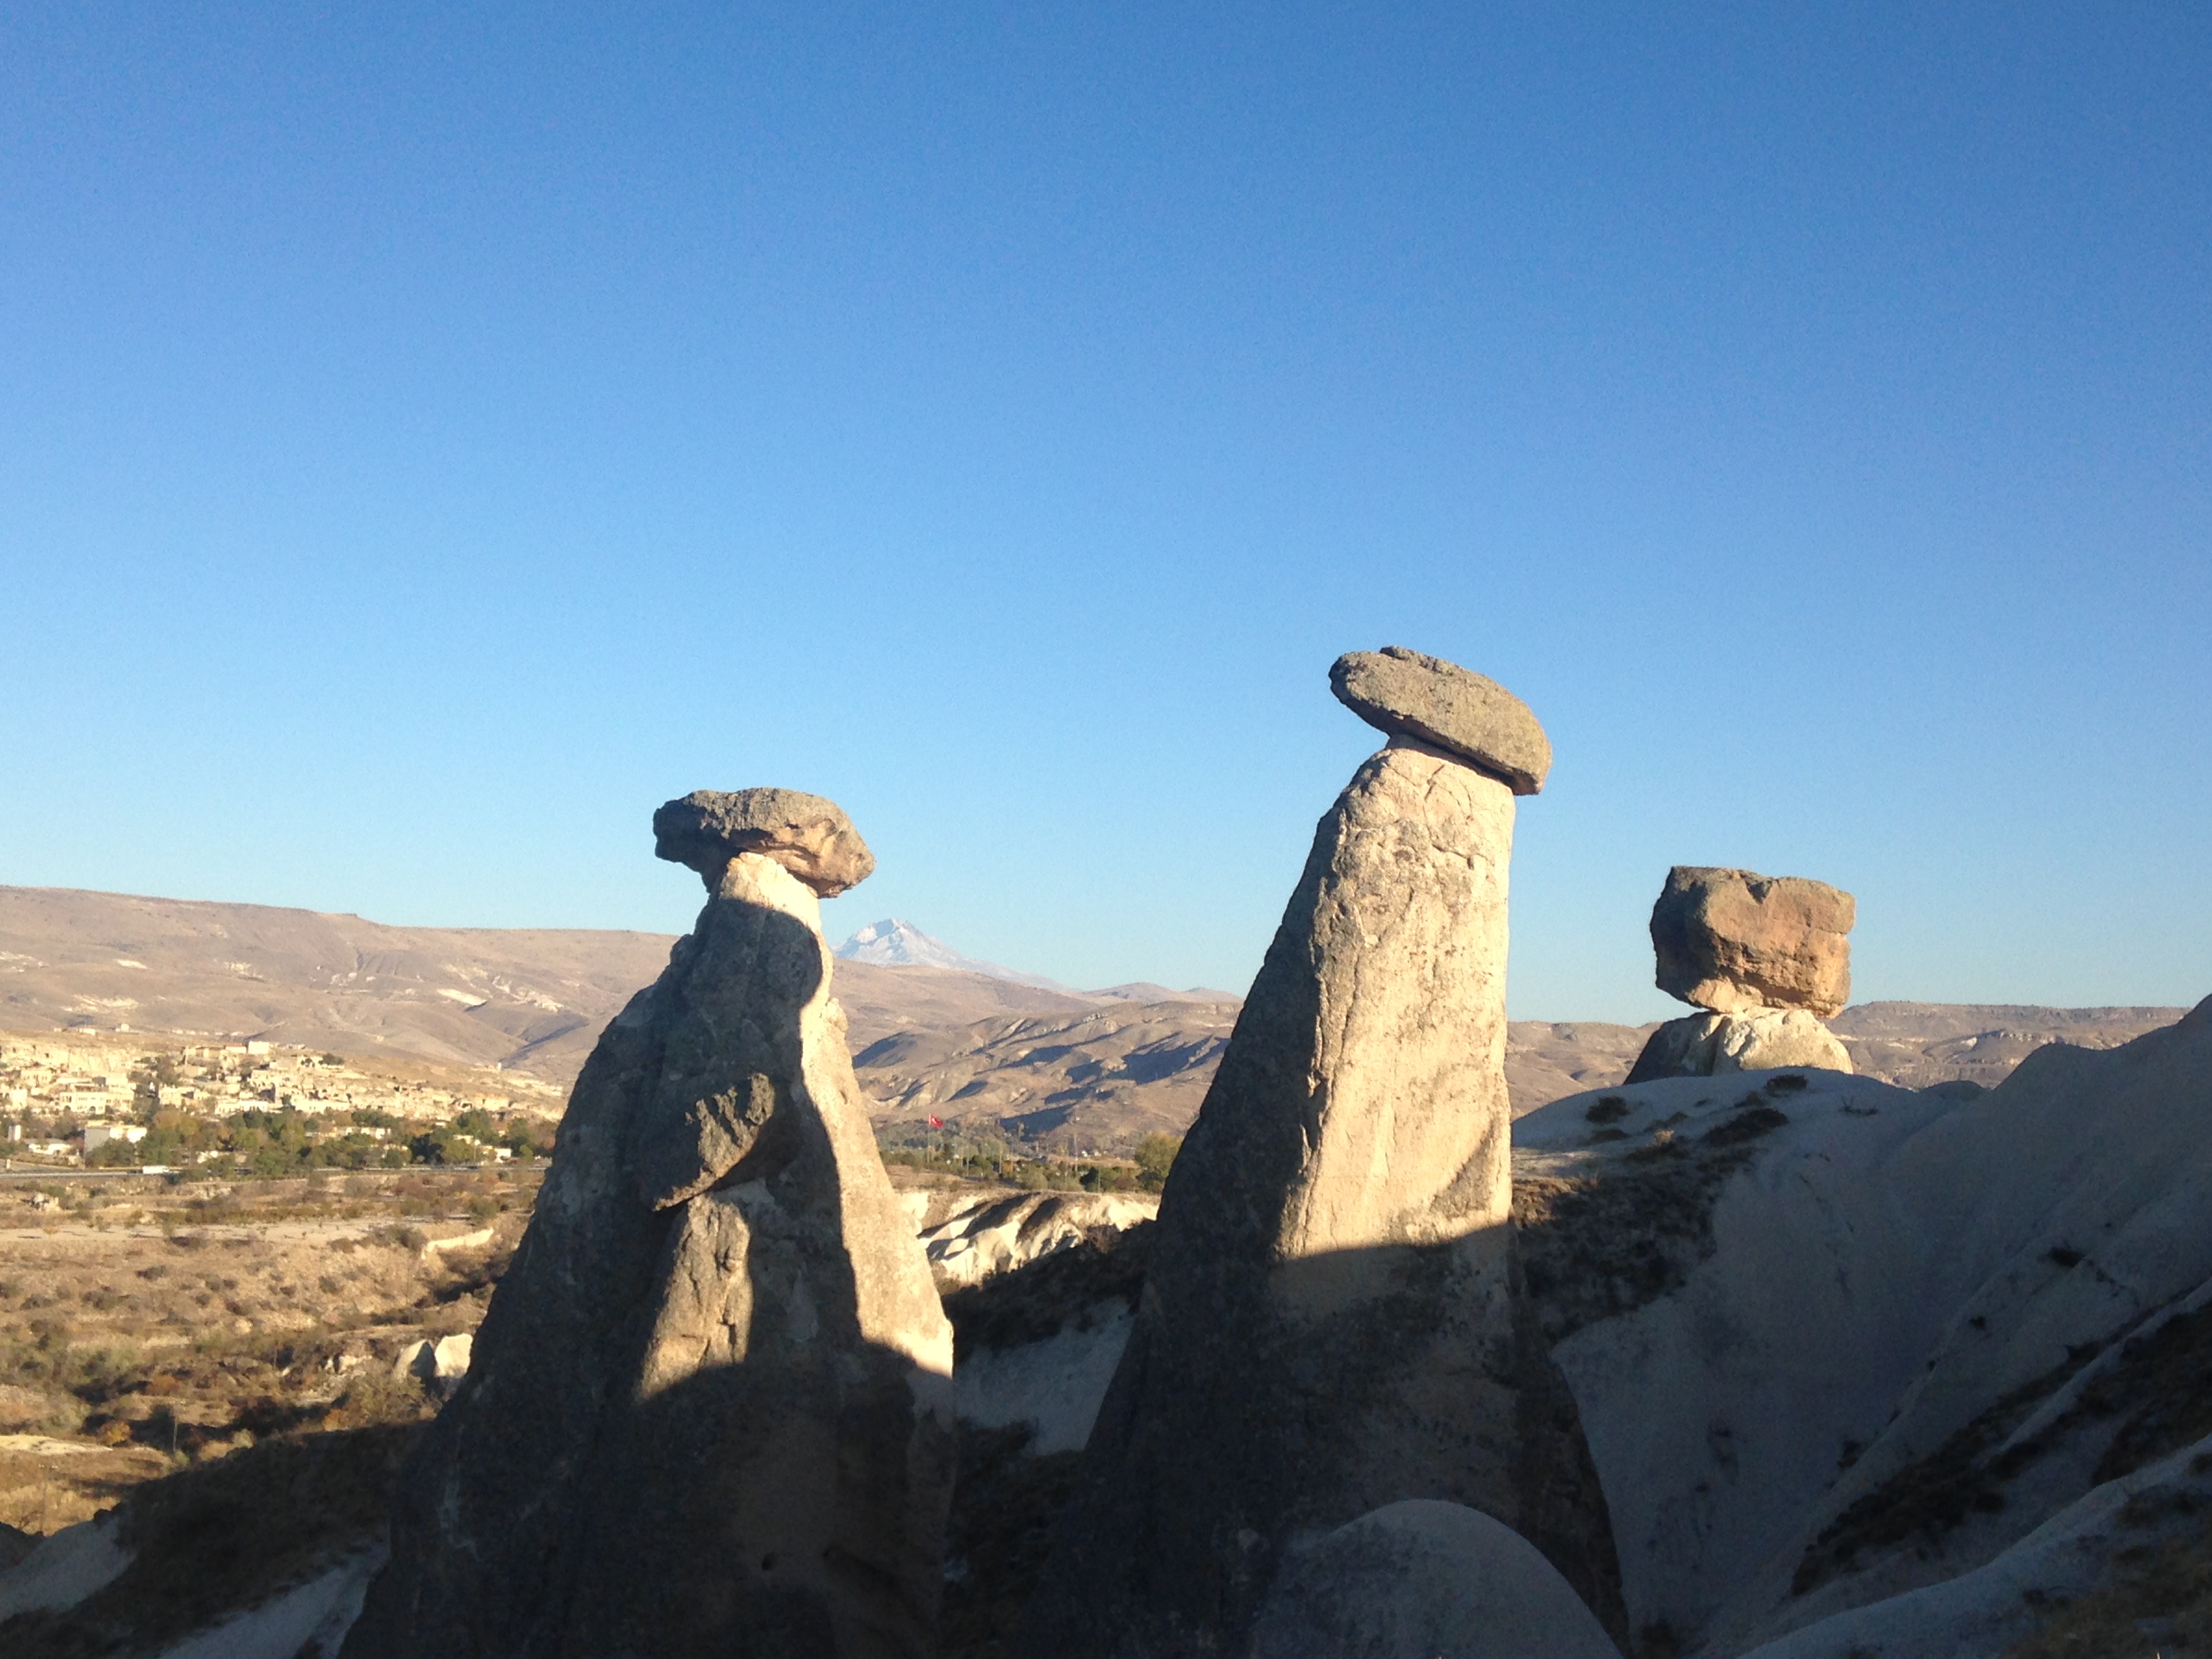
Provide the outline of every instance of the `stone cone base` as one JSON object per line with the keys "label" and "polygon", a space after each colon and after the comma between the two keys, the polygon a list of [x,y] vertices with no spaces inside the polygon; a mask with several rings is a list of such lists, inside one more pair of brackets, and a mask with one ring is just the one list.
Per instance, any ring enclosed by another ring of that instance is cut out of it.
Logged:
{"label": "stone cone base", "polygon": [[1800,1066],[1850,1073],[1855,1069],[1844,1045],[1816,1016],[1804,1010],[1765,1008],[1729,1014],[1703,1012],[1662,1024],[1651,1036],[1625,1082],[1631,1085],[1671,1077],[1707,1076]]}

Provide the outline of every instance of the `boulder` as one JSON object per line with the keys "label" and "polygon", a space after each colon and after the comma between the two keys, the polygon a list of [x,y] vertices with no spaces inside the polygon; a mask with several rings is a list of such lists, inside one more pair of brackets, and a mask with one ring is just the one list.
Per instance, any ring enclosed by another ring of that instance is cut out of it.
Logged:
{"label": "boulder", "polygon": [[1624,1080],[1627,1084],[1638,1084],[1656,1079],[1711,1075],[1716,1047],[1714,1037],[1724,1017],[1715,1013],[1701,1013],[1663,1023],[1652,1032]]}
{"label": "boulder", "polygon": [[762,854],[781,865],[820,896],[834,896],[864,881],[875,867],[872,854],[842,808],[824,798],[794,790],[760,787],[734,792],[700,791],[665,804],[653,817],[658,857],[697,870],[713,891],[724,866],[738,854]]}
{"label": "boulder", "polygon": [[1444,660],[1395,646],[1376,653],[1355,652],[1340,656],[1329,672],[1333,693],[1363,720],[1387,733],[1414,738],[1443,750],[1503,781],[1516,795],[1537,794],[1542,787],[1552,758],[1549,739],[1527,705],[1496,682]]}
{"label": "boulder", "polygon": [[1620,1652],[1598,1620],[1543,1555],[1508,1527],[1477,1510],[1447,1502],[1410,1500],[1388,1505],[1340,1528],[1290,1556],[1255,1626],[1251,1659],[1620,1659]]}
{"label": "boulder", "polygon": [[1826,1018],[1840,1011],[1849,1000],[1849,933],[1856,920],[1853,896],[1833,887],[1802,878],[1770,878],[1735,869],[1677,866],[1671,870],[1650,917],[1659,988],[1692,1005],[1723,1014],[1760,1008],[1801,1008]]}
{"label": "boulder", "polygon": [[402,1351],[392,1369],[395,1377],[414,1376],[434,1392],[450,1392],[470,1369],[474,1339],[465,1333],[416,1342]]}
{"label": "boulder", "polygon": [[529,1228],[477,1334],[473,1364],[404,1471],[392,1519],[391,1555],[343,1650],[352,1657],[754,1653],[920,1657],[933,1651],[953,1460],[951,1337],[920,1246],[881,1164],[851,1066],[814,893],[774,855],[738,850],[714,868],[710,899],[660,977],[608,1026],[579,1080]]}
{"label": "boulder", "polygon": [[1327,817],[1162,1199],[1152,1268],[1130,1337],[1089,1443],[1081,1476],[1019,1649],[1058,1658],[1243,1650],[1285,1547],[1398,1499],[1431,1498],[1482,1509],[1531,1537],[1592,1603],[1618,1608],[1605,1510],[1564,1388],[1517,1310],[1510,1228],[1510,1115],[1504,1072],[1508,870],[1515,802],[1509,785],[1434,746],[1399,738],[1362,765]]}
{"label": "boulder", "polygon": [[1855,1070],[1847,1048],[1820,1019],[1804,1010],[1761,1008],[1734,1014],[1700,1013],[1663,1024],[1650,1036],[1626,1080],[1634,1084],[1668,1077],[1707,1076],[1793,1067],[1813,1067],[1849,1073]]}

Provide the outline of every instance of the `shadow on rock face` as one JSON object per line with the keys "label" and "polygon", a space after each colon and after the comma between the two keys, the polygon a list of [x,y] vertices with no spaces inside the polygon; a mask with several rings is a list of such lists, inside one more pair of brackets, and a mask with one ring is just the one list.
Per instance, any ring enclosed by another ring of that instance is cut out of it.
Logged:
{"label": "shadow on rock face", "polygon": [[[725,1364],[701,1370],[612,1417],[589,1498],[574,1585],[555,1652],[574,1656],[757,1654],[791,1659],[833,1659],[833,1656],[926,1654],[932,1650],[940,1567],[932,1561],[923,1580],[906,1530],[915,1401],[908,1357],[872,1345],[817,1345],[814,1355],[769,1367]],[[949,1433],[933,1443],[948,1489],[953,1443]]]}
{"label": "shadow on rock face", "polygon": [[1386,1506],[1348,1523],[1300,1550],[1285,1564],[1255,1631],[1253,1659],[1619,1659],[1618,1650],[1571,1589],[1540,1553],[1512,1530],[1479,1511],[1449,1504],[1411,1499]]}
{"label": "shadow on rock face", "polygon": [[[1200,1650],[1200,1632],[1228,1632],[1235,1651],[1288,1552],[1372,1510],[1405,1499],[1439,1500],[1482,1511],[1524,1536],[1606,1625],[1625,1628],[1609,1520],[1575,1405],[1516,1285],[1511,1230],[1498,1224],[1446,1244],[1333,1252],[1284,1263],[1243,1291],[1153,1280],[1092,1437],[1069,1524],[1063,1528],[1044,1595],[1090,1572],[1113,1577],[1126,1651],[1158,1655]],[[1060,1623],[1057,1607],[1033,1603],[1024,1652],[1042,1652],[1040,1636]],[[1208,1310],[1204,1338],[1189,1340],[1200,1308]],[[1224,1262],[1223,1280],[1246,1273]]]}
{"label": "shadow on rock face", "polygon": [[[1362,765],[1318,825],[1308,860],[1162,1197],[1152,1269],[1138,1316],[1085,1452],[1085,1468],[1017,1650],[1033,1659],[1245,1652],[1260,1607],[1288,1551],[1401,1499],[1437,1499],[1484,1511],[1534,1541],[1608,1625],[1624,1625],[1609,1524],[1571,1397],[1551,1365],[1518,1285],[1512,1231],[1504,983],[1514,789],[1480,765],[1401,733]],[[1391,660],[1453,690],[1457,670],[1403,654]],[[1512,728],[1540,738],[1531,715],[1509,698]]]}

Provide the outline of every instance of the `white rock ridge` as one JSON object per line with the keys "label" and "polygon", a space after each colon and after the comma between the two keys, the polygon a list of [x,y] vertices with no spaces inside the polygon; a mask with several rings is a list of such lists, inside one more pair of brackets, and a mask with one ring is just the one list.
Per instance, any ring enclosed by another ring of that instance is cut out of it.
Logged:
{"label": "white rock ridge", "polygon": [[[1667,1079],[1567,1098],[1516,1124],[1516,1182],[1527,1283],[1577,1401],[1613,1519],[1632,1626],[1664,1626],[1686,1652],[1729,1656],[1777,1643],[1776,1653],[1996,1654],[2021,1632],[2016,1609],[1980,1625],[1993,1589],[2071,1559],[2058,1595],[2113,1570],[2095,1504],[2063,1525],[2064,1549],[2025,1541],[2097,1492],[2172,1455],[2171,1433],[2191,1421],[2171,1382],[2212,1340],[2212,1018],[2210,1000],[2176,1024],[2102,1054],[2051,1045],[1985,1095],[1942,1088],[1917,1093],[1818,1071]],[[1908,1618],[1877,1611],[1901,1596],[1933,1619],[1913,1649]]]}
{"label": "white rock ridge", "polygon": [[936,1226],[923,1229],[919,1235],[931,1267],[941,1282],[950,1286],[975,1285],[996,1273],[1023,1267],[1049,1255],[1079,1246],[1100,1227],[1117,1231],[1153,1218],[1158,1212],[1158,1197],[1139,1194],[1031,1193],[986,1199],[964,1206]]}
{"label": "white rock ridge", "polygon": [[1526,1540],[1492,1517],[1464,1505],[1409,1499],[1378,1509],[1291,1553],[1254,1632],[1252,1659],[1619,1659],[1619,1650],[1557,1570]]}

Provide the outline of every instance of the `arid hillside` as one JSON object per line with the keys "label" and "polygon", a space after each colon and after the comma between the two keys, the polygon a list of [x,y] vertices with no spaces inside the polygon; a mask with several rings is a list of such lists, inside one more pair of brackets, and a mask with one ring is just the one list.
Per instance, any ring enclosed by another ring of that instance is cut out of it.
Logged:
{"label": "arid hillside", "polygon": [[[500,1066],[563,1085],[572,1082],[607,1020],[665,967],[672,935],[589,929],[450,929],[390,927],[351,915],[57,889],[0,887],[0,1029],[40,1031],[74,1025],[263,1040],[357,1056],[404,1056],[473,1066]],[[952,1027],[1005,1012],[1071,1011],[1093,1006],[1090,1000],[964,972],[843,963],[836,980],[856,1048],[910,1026]]]}
{"label": "arid hillside", "polygon": [[875,1103],[878,1122],[902,1128],[926,1127],[933,1118],[974,1132],[1009,1132],[1060,1148],[1117,1150],[1154,1131],[1180,1134],[1194,1117],[1234,1025],[1238,1003],[1121,1003],[1073,1011],[1003,1017],[950,1029],[917,1024],[861,1048],[855,1055],[855,1073]]}
{"label": "arid hillside", "polygon": [[1860,1072],[1905,1087],[1919,1088],[1944,1081],[1966,1079],[1993,1088],[2031,1052],[2055,1041],[2089,1049],[2109,1049],[2179,1020],[2187,1010],[2180,1007],[2122,1006],[2066,1009],[2013,1005],[1980,1005],[1888,1001],[1862,1004],[1847,1009],[1831,1022]]}
{"label": "arid hillside", "polygon": [[245,1036],[362,1056],[390,1054],[479,1066],[496,1064],[556,1082],[571,1079],[606,1021],[665,965],[671,939],[614,931],[431,929],[389,927],[353,916],[246,904],[210,903],[55,889],[0,888],[0,1025],[37,1030],[87,1022],[112,1029]]}
{"label": "arid hillside", "polygon": [[[665,965],[671,936],[607,930],[414,929],[305,910],[0,886],[0,1029],[44,1030],[76,1024],[253,1037],[347,1054],[501,1066],[563,1086],[572,1081],[606,1022]],[[1194,1000],[1147,983],[1078,994],[957,969],[841,960],[836,975],[860,1075],[884,1125],[912,1129],[928,1121],[1115,1150],[1156,1129],[1180,1133],[1195,1113],[1241,1005],[1224,993]],[[1832,1022],[1862,1073],[1912,1088],[1960,1078],[1991,1086],[2044,1042],[2108,1048],[2180,1018],[2182,1008],[2061,1008],[1881,1001],[1850,1007]],[[1510,1027],[1507,1076],[1516,1116],[1570,1093],[1620,1082],[1653,1028],[1596,1022],[1522,1022]]]}
{"label": "arid hillside", "polygon": [[41,1534],[91,1516],[139,1480],[290,1430],[409,1419],[428,1407],[419,1382],[394,1370],[400,1357],[424,1340],[472,1332],[528,1215],[540,1171],[422,1170],[295,1181],[173,1182],[153,1177],[0,1181],[0,1524]]}

